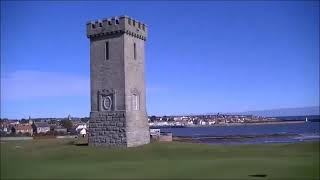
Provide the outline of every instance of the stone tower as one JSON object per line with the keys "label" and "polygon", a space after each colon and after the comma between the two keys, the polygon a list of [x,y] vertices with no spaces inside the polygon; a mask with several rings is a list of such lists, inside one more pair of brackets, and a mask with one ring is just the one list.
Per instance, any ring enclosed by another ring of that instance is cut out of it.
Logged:
{"label": "stone tower", "polygon": [[130,147],[146,144],[150,142],[149,128],[147,120],[144,69],[144,43],[147,37],[147,25],[126,16],[121,16],[87,23],[87,36],[90,40],[91,97],[91,109],[89,125],[89,146]]}

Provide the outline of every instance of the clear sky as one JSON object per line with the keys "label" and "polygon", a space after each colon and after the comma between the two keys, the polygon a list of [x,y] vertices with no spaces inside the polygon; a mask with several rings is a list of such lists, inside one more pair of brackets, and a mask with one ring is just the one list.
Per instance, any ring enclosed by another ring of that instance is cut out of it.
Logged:
{"label": "clear sky", "polygon": [[144,1],[134,2],[64,2],[60,1],[54,2],[7,2],[1,1],[1,117],[16,118],[39,117],[65,117],[69,114],[80,117],[89,115],[90,110],[89,77],[89,41],[86,36],[85,25],[88,21],[120,15],[128,15],[147,24],[149,28],[149,35],[146,45],[146,68],[147,110],[149,115],[164,115],[217,112],[233,112],[292,107],[319,106],[319,1],[254,1],[214,1],[192,2],[188,1],[162,2],[148,2]]}

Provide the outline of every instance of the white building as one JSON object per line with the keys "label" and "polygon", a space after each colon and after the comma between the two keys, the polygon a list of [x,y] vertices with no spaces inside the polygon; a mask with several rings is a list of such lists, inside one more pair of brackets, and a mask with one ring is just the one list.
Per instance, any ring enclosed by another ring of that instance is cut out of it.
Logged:
{"label": "white building", "polygon": [[76,131],[78,131],[83,129],[87,129],[87,125],[85,124],[79,124],[78,126],[77,124]]}
{"label": "white building", "polygon": [[204,121],[202,120],[201,119],[199,124],[202,125],[206,125],[208,124]]}
{"label": "white building", "polygon": [[160,129],[150,129],[150,135],[153,136],[160,136]]}
{"label": "white building", "polygon": [[82,130],[81,128],[80,134],[84,136],[85,134],[86,136],[87,132],[85,128],[83,128]]}
{"label": "white building", "polygon": [[168,124],[168,122],[155,122],[154,124],[157,126],[167,126]]}
{"label": "white building", "polygon": [[193,121],[191,120],[186,122],[188,123],[186,124],[190,125],[194,125]]}

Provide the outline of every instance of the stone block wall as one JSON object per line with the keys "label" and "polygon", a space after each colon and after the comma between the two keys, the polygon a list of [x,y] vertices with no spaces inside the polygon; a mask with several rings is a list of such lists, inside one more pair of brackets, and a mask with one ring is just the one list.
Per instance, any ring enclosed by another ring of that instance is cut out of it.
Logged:
{"label": "stone block wall", "polygon": [[92,146],[97,146],[120,147],[127,147],[126,126],[126,115],[125,111],[114,111],[110,112],[92,112],[90,116],[89,127],[89,145]]}

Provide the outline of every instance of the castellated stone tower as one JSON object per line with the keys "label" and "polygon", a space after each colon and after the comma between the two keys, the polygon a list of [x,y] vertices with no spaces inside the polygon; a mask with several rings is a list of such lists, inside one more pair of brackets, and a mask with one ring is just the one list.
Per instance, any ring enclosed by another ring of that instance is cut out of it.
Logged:
{"label": "castellated stone tower", "polygon": [[89,125],[89,146],[96,146],[121,147],[132,147],[146,144],[150,142],[149,128],[147,120],[144,69],[144,43],[147,37],[147,26],[144,24],[126,16],[120,16],[87,23],[87,36],[90,40],[91,91],[91,109]]}

